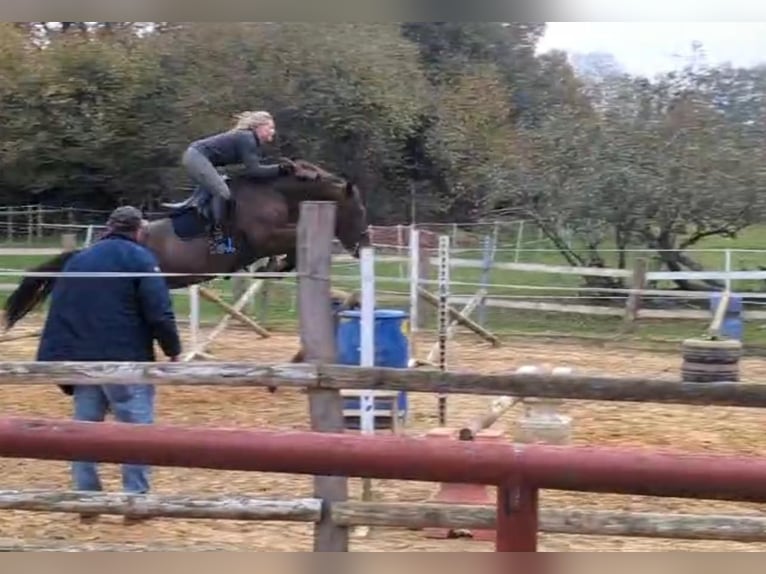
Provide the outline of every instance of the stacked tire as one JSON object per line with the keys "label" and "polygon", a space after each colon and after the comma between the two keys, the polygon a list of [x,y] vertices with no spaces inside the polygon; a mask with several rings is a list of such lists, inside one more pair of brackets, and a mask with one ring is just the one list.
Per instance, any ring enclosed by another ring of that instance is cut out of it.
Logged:
{"label": "stacked tire", "polygon": [[709,340],[705,339],[688,339],[682,342],[682,351],[683,361],[681,371],[683,382],[709,383],[714,382],[738,382],[740,378],[740,369],[739,365],[743,352],[742,343],[735,339]]}

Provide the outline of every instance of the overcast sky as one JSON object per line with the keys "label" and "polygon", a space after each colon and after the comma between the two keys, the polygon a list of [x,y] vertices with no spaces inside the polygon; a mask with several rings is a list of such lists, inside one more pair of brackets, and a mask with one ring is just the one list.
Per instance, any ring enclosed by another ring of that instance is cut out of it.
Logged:
{"label": "overcast sky", "polygon": [[600,51],[611,52],[630,73],[648,75],[678,67],[680,61],[672,55],[689,55],[694,40],[702,42],[711,64],[728,61],[735,65],[749,65],[766,61],[766,22],[547,22],[548,29],[540,45],[540,52],[555,48],[573,52],[585,52]]}

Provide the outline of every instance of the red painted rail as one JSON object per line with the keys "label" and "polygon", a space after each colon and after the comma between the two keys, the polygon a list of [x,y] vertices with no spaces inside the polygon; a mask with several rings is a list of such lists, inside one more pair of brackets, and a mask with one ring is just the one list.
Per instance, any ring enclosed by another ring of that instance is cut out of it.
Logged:
{"label": "red painted rail", "polygon": [[280,473],[498,485],[497,551],[535,551],[537,531],[537,493],[540,488],[562,490],[759,502],[766,502],[766,458],[701,455],[629,449],[534,446],[458,441],[434,441],[412,437],[378,436],[167,426],[152,426],[25,419],[0,419],[0,456],[52,460],[92,460],[110,463],[142,463],[150,465]]}

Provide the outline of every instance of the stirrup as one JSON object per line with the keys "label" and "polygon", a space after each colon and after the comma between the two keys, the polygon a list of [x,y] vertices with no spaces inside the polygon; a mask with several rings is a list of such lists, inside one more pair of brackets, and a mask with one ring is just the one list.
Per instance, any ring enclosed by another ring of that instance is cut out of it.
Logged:
{"label": "stirrup", "polygon": [[220,240],[219,244],[221,247],[223,253],[235,253],[236,251],[233,241],[231,237],[225,237]]}
{"label": "stirrup", "polygon": [[232,246],[230,241],[222,240],[218,242],[214,241],[210,243],[210,252],[214,254],[228,254],[235,253],[236,249]]}
{"label": "stirrup", "polygon": [[224,254],[237,252],[235,248],[231,237],[224,236],[222,230],[218,227],[214,226],[209,239],[210,252],[216,254]]}

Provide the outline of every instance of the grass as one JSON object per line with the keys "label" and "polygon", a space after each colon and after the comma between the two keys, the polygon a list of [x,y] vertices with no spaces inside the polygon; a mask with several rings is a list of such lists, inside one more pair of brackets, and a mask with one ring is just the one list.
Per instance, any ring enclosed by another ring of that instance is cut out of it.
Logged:
{"label": "grass", "polygon": [[[640,318],[632,334],[621,336],[622,318],[564,313],[549,313],[489,308],[484,317],[484,327],[497,333],[532,336],[551,334],[614,340],[621,337],[633,341],[679,341],[685,338],[700,336],[708,324],[704,321],[651,321]],[[489,296],[501,298],[524,298],[549,302],[592,304],[579,289],[583,286],[580,278],[573,275],[556,275],[548,273],[510,271],[493,268],[489,276]],[[716,237],[703,240],[694,248],[706,251],[691,254],[705,269],[723,270],[725,264],[724,249],[764,249],[764,253],[750,252],[733,253],[732,268],[736,270],[754,270],[761,264],[766,265],[766,225],[747,229],[735,240]],[[259,296],[254,304],[246,308],[246,312],[272,330],[293,329],[297,326],[297,310],[294,279],[286,279],[278,281],[269,281],[266,298]],[[378,260],[376,264],[376,288],[379,306],[407,309],[409,289],[407,264]],[[565,259],[549,245],[528,236],[525,245],[531,247],[518,253],[518,261],[554,265],[568,265]],[[482,274],[480,268],[451,268],[451,294],[471,296],[478,288]],[[359,288],[358,265],[335,262],[333,272],[333,285],[339,289],[354,290]],[[26,269],[42,263],[47,256],[0,256],[0,269]],[[512,262],[516,260],[515,235],[502,239],[496,257],[497,262]],[[745,340],[749,344],[766,346],[766,331],[753,322],[745,324]],[[187,290],[173,293],[174,306],[179,317],[189,317],[189,300]],[[203,321],[216,321],[223,314],[215,305],[202,299],[200,313]],[[211,285],[228,301],[234,301],[232,281],[216,280]],[[55,239],[39,242],[4,243],[0,246],[30,247],[59,246]],[[738,281],[733,284],[734,291],[760,291],[760,281]],[[451,257],[481,260],[481,249],[470,250],[458,249]],[[631,267],[637,257],[654,258],[655,252],[629,252],[627,268]],[[607,267],[617,267],[617,254],[609,251],[607,246],[603,254]],[[435,313],[430,308],[424,312],[429,330],[436,328]],[[20,277],[6,276],[1,283],[17,283]],[[675,285],[665,281],[658,289],[674,289]],[[693,301],[683,301],[684,305],[692,306]],[[429,285],[431,291],[436,291],[436,285]],[[4,301],[7,292],[3,292],[0,297]],[[435,269],[431,278],[436,279]]]}

